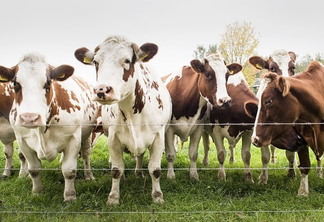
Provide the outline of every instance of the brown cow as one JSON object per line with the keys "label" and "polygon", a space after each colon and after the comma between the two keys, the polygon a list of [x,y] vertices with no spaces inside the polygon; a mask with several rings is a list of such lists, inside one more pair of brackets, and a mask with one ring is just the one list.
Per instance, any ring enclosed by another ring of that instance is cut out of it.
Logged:
{"label": "brown cow", "polygon": [[[309,191],[308,184],[308,176],[310,164],[308,149],[305,145],[307,143],[311,148],[315,154],[318,160],[322,157],[324,150],[324,131],[321,125],[317,124],[323,122],[324,118],[324,66],[320,63],[314,60],[310,65],[306,71],[291,77],[282,77],[274,73],[270,73],[264,76],[265,86],[262,92],[258,110],[254,104],[247,104],[246,108],[248,112],[252,113],[257,111],[255,127],[252,139],[253,144],[257,146],[263,146],[271,144],[275,145],[276,147],[292,151],[297,151],[300,161],[301,180],[298,195],[308,195]],[[302,125],[297,125],[305,122],[310,124]]]}

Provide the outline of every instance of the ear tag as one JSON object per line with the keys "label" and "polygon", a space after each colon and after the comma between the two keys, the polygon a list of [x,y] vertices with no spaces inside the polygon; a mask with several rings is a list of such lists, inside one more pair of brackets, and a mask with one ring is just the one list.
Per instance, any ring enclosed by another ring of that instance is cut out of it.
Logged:
{"label": "ear tag", "polygon": [[91,64],[92,63],[92,59],[88,58],[89,57],[84,57],[83,62],[87,64]]}
{"label": "ear tag", "polygon": [[256,65],[257,70],[258,69],[263,69],[263,68],[258,62]]}
{"label": "ear tag", "polygon": [[0,81],[6,82],[9,81],[8,78],[6,78],[1,75],[0,76]]}
{"label": "ear tag", "polygon": [[138,61],[140,61],[144,59],[144,58],[148,56],[148,54],[144,53],[138,58]]}
{"label": "ear tag", "polygon": [[229,70],[229,74],[231,75],[235,73],[234,72],[233,70]]}
{"label": "ear tag", "polygon": [[56,78],[60,79],[63,79],[65,77],[65,73],[63,73],[58,77]]}

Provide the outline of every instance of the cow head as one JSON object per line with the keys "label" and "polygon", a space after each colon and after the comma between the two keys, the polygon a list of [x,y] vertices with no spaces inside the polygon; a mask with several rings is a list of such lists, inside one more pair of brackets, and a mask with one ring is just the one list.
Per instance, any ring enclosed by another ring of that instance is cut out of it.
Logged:
{"label": "cow head", "polygon": [[[296,151],[297,147],[306,143],[292,124],[299,118],[300,111],[297,99],[290,92],[290,85],[286,78],[273,73],[268,73],[263,77],[265,82],[264,87],[260,89],[259,98],[259,104],[257,108],[255,104],[247,103],[245,105],[245,109],[250,116],[256,116],[256,117],[252,139],[252,143],[256,146],[263,146],[272,144],[280,148]],[[286,142],[287,138],[290,140],[290,144]]]}
{"label": "cow head", "polygon": [[108,38],[92,52],[86,48],[80,48],[75,51],[75,56],[81,63],[95,65],[96,69],[96,74],[97,84],[94,90],[94,100],[99,102],[102,104],[113,104],[123,100],[133,92],[135,82],[130,80],[134,78],[136,66],[135,65],[136,62],[147,62],[157,53],[158,49],[157,45],[150,43],[145,44],[140,47],[123,37],[117,36],[112,36]]}
{"label": "cow head", "polygon": [[40,126],[45,126],[49,112],[49,107],[53,97],[53,92],[51,84],[52,80],[63,81],[71,76],[74,72],[74,68],[68,65],[64,65],[54,68],[46,63],[44,57],[35,53],[25,55],[17,65],[11,68],[0,66],[0,82],[12,82],[14,86],[15,98],[15,108],[17,113],[15,121],[15,125],[20,125],[25,127],[34,128]]}
{"label": "cow head", "polygon": [[276,51],[272,53],[268,60],[264,60],[264,59],[258,56],[254,56],[249,59],[250,64],[251,64],[258,69],[266,69],[279,75],[286,76],[286,77],[294,75],[295,73],[294,69],[295,69],[296,54],[293,52],[288,52],[284,50],[276,50]]}
{"label": "cow head", "polygon": [[191,61],[191,65],[194,70],[201,75],[198,82],[198,87],[201,94],[208,101],[214,106],[227,107],[230,105],[231,99],[228,94],[226,84],[228,78],[230,74],[235,74],[242,70],[242,66],[238,64],[234,63],[230,65],[226,66],[222,57],[218,54],[210,54],[205,60],[204,58],[202,62],[196,59]]}

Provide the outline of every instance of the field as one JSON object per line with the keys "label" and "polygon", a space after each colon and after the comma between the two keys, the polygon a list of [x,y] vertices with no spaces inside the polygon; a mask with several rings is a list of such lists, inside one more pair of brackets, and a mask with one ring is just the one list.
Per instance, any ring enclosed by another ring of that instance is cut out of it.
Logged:
{"label": "field", "polygon": [[[18,178],[18,170],[11,178],[0,181],[0,221],[138,221],[274,221],[324,221],[324,187],[323,180],[317,176],[315,169],[311,170],[309,178],[310,192],[309,197],[298,197],[297,192],[299,185],[299,170],[296,179],[288,179],[286,175],[288,163],[283,151],[277,150],[277,164],[270,164],[269,180],[267,185],[258,185],[257,181],[261,170],[260,150],[252,146],[252,162],[254,184],[243,182],[243,164],[240,158],[240,143],[236,149],[236,161],[233,165],[228,163],[229,158],[226,159],[226,167],[235,169],[226,169],[227,181],[217,181],[217,169],[216,152],[213,144],[210,154],[210,165],[206,167],[202,165],[203,150],[200,146],[198,164],[200,181],[190,181],[188,171],[189,162],[187,148],[179,149],[175,163],[177,168],[175,180],[166,180],[166,170],[162,171],[161,186],[164,195],[165,203],[161,205],[153,204],[151,198],[151,181],[147,171],[144,179],[134,176],[135,161],[126,153],[124,157],[127,170],[124,179],[121,184],[121,204],[117,206],[107,206],[106,203],[111,184],[111,177],[108,164],[108,155],[105,137],[101,137],[95,147],[92,154],[92,165],[96,181],[84,181],[82,170],[78,171],[78,178],[76,182],[77,200],[72,203],[63,203],[63,177],[60,170],[55,170],[60,167],[59,158],[50,163],[44,162],[43,166],[46,170],[42,172],[42,179],[44,187],[44,192],[38,195],[31,195],[31,180],[27,178]],[[4,167],[4,156],[1,152],[0,167]],[[16,151],[14,164],[17,169],[19,165]],[[166,169],[166,161],[163,157],[162,167]],[[312,167],[317,166],[312,154]],[[78,165],[81,170],[83,162],[79,159]],[[146,161],[143,166],[148,166]],[[3,153],[2,145],[0,149]]]}

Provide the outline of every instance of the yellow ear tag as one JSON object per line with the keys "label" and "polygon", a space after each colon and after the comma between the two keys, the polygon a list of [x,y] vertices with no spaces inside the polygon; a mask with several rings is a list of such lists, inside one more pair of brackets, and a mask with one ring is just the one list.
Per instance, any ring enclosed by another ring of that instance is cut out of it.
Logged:
{"label": "yellow ear tag", "polygon": [[235,73],[234,72],[233,70],[229,70],[229,74],[231,75]]}
{"label": "yellow ear tag", "polygon": [[65,73],[63,73],[58,77],[56,78],[60,79],[63,79],[65,77]]}
{"label": "yellow ear tag", "polygon": [[144,58],[148,56],[148,54],[144,53],[138,58],[138,61],[140,61],[144,59]]}
{"label": "yellow ear tag", "polygon": [[9,81],[8,78],[6,78],[1,75],[0,76],[0,81],[6,82]]}
{"label": "yellow ear tag", "polygon": [[263,68],[260,64],[256,64],[256,68],[259,69],[263,69]]}
{"label": "yellow ear tag", "polygon": [[91,64],[92,63],[92,59],[88,58],[89,57],[84,57],[83,62],[87,64]]}

